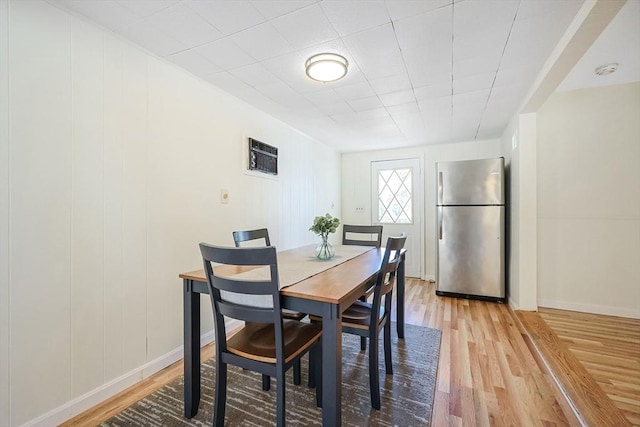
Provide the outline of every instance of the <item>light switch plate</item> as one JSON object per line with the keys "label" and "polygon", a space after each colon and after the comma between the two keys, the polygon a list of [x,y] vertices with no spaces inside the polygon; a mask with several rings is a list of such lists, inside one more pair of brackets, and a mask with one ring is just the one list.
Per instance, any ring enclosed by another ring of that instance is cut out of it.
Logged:
{"label": "light switch plate", "polygon": [[229,200],[229,195],[228,190],[222,189],[224,190],[221,190],[220,202],[223,204],[228,204]]}

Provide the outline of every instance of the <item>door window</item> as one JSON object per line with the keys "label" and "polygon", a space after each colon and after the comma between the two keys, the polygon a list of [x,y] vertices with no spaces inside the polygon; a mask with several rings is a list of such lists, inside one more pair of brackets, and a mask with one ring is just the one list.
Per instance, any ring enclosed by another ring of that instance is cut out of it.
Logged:
{"label": "door window", "polygon": [[409,224],[413,223],[412,168],[399,168],[397,169],[387,169],[378,171],[378,222],[382,224]]}

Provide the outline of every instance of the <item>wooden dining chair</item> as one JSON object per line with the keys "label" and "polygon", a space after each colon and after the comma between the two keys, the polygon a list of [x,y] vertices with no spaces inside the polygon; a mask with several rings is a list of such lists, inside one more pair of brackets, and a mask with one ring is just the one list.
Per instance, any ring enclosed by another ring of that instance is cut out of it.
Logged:
{"label": "wooden dining chair", "polygon": [[[241,243],[248,242],[254,242],[258,240],[263,240],[264,246],[271,246],[268,230],[267,228],[263,228],[259,229],[242,231],[235,231],[232,233],[234,241],[235,247],[241,247]],[[284,318],[296,320],[301,320],[308,314],[286,309],[282,309],[282,313]],[[301,384],[301,367],[299,363],[294,366],[294,384],[299,385]],[[270,390],[270,380],[269,376],[263,375],[263,390]]]}
{"label": "wooden dining chair", "polygon": [[[277,426],[285,426],[285,372],[300,360],[303,355],[309,352],[313,353],[314,365],[309,375],[315,375],[317,406],[321,405],[321,343],[322,329],[319,325],[283,318],[280,303],[279,281],[276,251],[275,247],[253,248],[225,248],[201,243],[200,247],[213,309],[216,353],[216,371],[213,425],[222,427],[224,423],[227,391],[227,368],[229,364],[255,371],[277,379]],[[266,266],[269,270],[269,279],[249,280],[218,274],[211,264],[236,266]],[[245,321],[245,326],[231,336],[227,335],[225,321],[226,317]]]}
{"label": "wooden dining chair", "polygon": [[[342,244],[345,245],[372,246],[377,247],[381,247],[383,226],[379,225],[351,225],[343,224],[343,237]],[[367,285],[367,290],[360,298],[361,301],[366,301],[373,292],[373,287],[375,283],[375,278]],[[361,337],[361,350],[366,350],[366,337]]]}
{"label": "wooden dining chair", "polygon": [[[391,345],[391,321],[390,316],[392,304],[392,295],[398,267],[401,260],[401,252],[406,240],[406,236],[388,238],[382,262],[374,287],[373,299],[371,303],[363,301],[357,301],[342,313],[342,333],[354,334],[369,340],[369,352],[368,356],[370,391],[372,408],[379,410],[381,406],[379,384],[378,359],[379,339],[380,331],[384,330],[384,353],[386,374],[392,374]],[[312,321],[317,322],[322,319],[311,315]]]}

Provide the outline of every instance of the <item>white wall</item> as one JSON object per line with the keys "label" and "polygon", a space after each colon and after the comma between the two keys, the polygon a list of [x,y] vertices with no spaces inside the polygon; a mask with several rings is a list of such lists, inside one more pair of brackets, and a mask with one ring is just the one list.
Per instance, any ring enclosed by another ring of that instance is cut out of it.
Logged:
{"label": "white wall", "polygon": [[[423,221],[425,228],[423,238],[425,242],[424,266],[426,279],[435,279],[436,227],[435,204],[435,163],[441,161],[464,160],[479,158],[489,158],[502,156],[501,140],[486,140],[448,144],[430,145],[401,149],[346,153],[342,153],[342,222],[356,224],[370,224],[372,216],[371,209],[371,162],[375,161],[414,158],[422,159],[425,198],[424,196],[425,217]],[[364,212],[356,212],[356,207],[364,207]]]}
{"label": "white wall", "polygon": [[539,305],[582,311],[640,318],[640,82],[628,84],[572,91],[554,94],[538,112],[538,228],[539,278],[538,291]]}
{"label": "white wall", "polygon": [[[274,244],[282,249],[314,242],[316,237],[307,230],[315,214],[340,213],[340,155],[210,85],[43,1],[0,1],[0,271],[0,425],[56,424],[181,356],[182,330],[182,286],[177,274],[202,267],[197,244],[202,241],[232,245],[231,230],[268,226]],[[280,147],[280,174],[277,179],[261,178],[242,173],[243,143],[247,135]],[[211,328],[209,301],[203,298],[204,332]],[[220,204],[220,190],[229,190],[230,203]]]}

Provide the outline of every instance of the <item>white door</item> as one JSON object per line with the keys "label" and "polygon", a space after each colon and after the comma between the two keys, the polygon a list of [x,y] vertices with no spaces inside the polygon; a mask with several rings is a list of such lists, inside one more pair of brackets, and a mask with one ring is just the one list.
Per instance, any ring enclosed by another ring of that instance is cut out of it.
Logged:
{"label": "white door", "polygon": [[382,246],[386,244],[387,237],[400,235],[400,233],[405,233],[407,237],[405,247],[407,251],[405,276],[420,278],[423,270],[422,239],[423,198],[421,165],[420,158],[409,159],[386,161],[375,161],[371,163],[372,201],[372,225],[383,225],[383,233]]}

